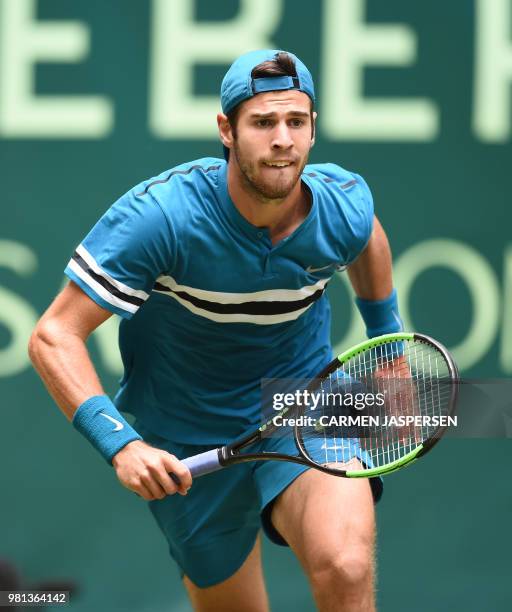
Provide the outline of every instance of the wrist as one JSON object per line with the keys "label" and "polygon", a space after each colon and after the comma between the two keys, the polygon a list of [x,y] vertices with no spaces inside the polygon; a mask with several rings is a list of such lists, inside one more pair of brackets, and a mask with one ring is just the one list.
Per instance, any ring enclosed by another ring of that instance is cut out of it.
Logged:
{"label": "wrist", "polygon": [[80,405],[73,416],[73,426],[96,448],[109,464],[112,464],[113,457],[128,444],[136,440],[142,440],[141,436],[135,431],[119,412],[108,396],[92,396]]}
{"label": "wrist", "polygon": [[111,463],[114,468],[116,468],[121,458],[131,451],[135,446],[143,444],[143,440],[139,439],[136,439],[129,442],[119,450],[116,453],[111,459]]}
{"label": "wrist", "polygon": [[367,337],[370,338],[389,333],[395,333],[403,331],[403,324],[398,311],[398,303],[396,289],[393,289],[390,295],[381,300],[369,300],[357,297],[355,301],[366,326]]}

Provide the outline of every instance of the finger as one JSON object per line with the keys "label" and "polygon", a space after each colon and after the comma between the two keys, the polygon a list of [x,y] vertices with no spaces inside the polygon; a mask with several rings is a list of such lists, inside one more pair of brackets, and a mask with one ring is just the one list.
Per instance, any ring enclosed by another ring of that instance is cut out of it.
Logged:
{"label": "finger", "polygon": [[182,483],[181,482],[177,475],[172,472],[170,472],[168,473],[173,482],[178,486]]}
{"label": "finger", "polygon": [[156,480],[164,491],[166,495],[172,495],[176,493],[179,489],[181,483],[179,480],[175,481],[167,471],[163,461],[158,465],[152,466],[150,469],[154,479]]}
{"label": "finger", "polygon": [[135,488],[130,489],[135,492],[138,496],[142,497],[144,500],[148,501],[152,501],[154,498],[151,493],[150,490],[143,484],[141,483]]}
{"label": "finger", "polygon": [[163,499],[166,495],[165,491],[154,477],[152,473],[148,470],[148,471],[142,474],[140,478],[143,485],[148,489],[151,494],[153,499]]}
{"label": "finger", "polygon": [[185,495],[192,485],[192,477],[189,470],[186,465],[181,462],[171,455],[169,454],[163,458],[166,471],[179,479],[179,485],[173,477],[173,479],[179,493]]}
{"label": "finger", "polygon": [[183,495],[185,495],[192,485],[192,477],[189,470],[186,465],[179,460],[173,455],[167,454],[165,458],[165,467],[167,472],[174,483],[177,487],[178,492]]}

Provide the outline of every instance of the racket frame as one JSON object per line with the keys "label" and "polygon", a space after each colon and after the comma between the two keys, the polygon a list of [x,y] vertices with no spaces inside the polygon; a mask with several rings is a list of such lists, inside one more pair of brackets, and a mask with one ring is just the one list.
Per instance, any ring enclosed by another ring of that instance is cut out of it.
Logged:
{"label": "racket frame", "polygon": [[[301,426],[294,424],[294,439],[299,454],[295,456],[282,453],[269,451],[256,453],[239,453],[245,448],[259,441],[281,427],[274,424],[275,416],[292,415],[300,411],[299,407],[291,406],[285,408],[256,430],[226,445],[216,449],[218,462],[212,460],[213,450],[188,459],[192,461],[199,458],[197,475],[244,462],[266,460],[274,460],[292,462],[314,468],[328,474],[351,478],[369,478],[391,473],[412,463],[432,449],[446,431],[447,426],[441,426],[425,441],[420,444],[406,455],[384,466],[357,470],[345,470],[318,463],[309,458],[304,445]],[[449,371],[451,383],[448,416],[453,415],[457,401],[459,374],[455,362],[445,347],[439,342],[424,334],[403,332],[383,335],[360,343],[340,354],[323,369],[310,383],[306,388],[310,392],[318,388],[323,380],[352,358],[365,351],[385,344],[389,342],[410,341],[415,340],[433,347],[442,354]],[[208,455],[210,469],[201,469],[199,457]]]}
{"label": "racket frame", "polygon": [[[362,352],[385,344],[389,342],[410,341],[417,341],[431,346],[441,353],[447,365],[450,376],[451,385],[447,416],[454,415],[458,394],[459,372],[454,360],[446,348],[441,343],[427,335],[418,333],[404,333],[383,335],[360,343],[340,354],[326,369],[331,368],[330,373],[336,370],[340,363],[345,363]],[[311,461],[314,467],[335,475],[352,478],[368,478],[388,474],[409,465],[428,452],[437,444],[446,431],[448,426],[444,425],[437,428],[430,437],[404,456],[397,459],[382,467],[368,468],[361,470],[344,470],[337,468],[326,468],[321,464]],[[308,459],[302,435],[302,428],[295,424],[294,431],[295,441],[301,457]],[[326,371],[319,373],[318,378]]]}

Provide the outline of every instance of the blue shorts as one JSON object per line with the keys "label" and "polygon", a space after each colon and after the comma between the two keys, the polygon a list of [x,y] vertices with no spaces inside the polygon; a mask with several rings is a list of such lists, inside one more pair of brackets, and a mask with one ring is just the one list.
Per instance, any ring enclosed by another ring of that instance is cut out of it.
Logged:
{"label": "blue shorts", "polygon": [[[170,553],[182,572],[197,586],[203,588],[217,584],[227,579],[239,569],[253,548],[258,533],[261,527],[272,542],[284,546],[288,546],[273,526],[270,519],[273,503],[278,495],[283,491],[302,473],[310,468],[295,463],[278,461],[260,461],[240,464],[197,478],[186,496],[176,495],[149,502],[150,509],[168,542]],[[147,443],[165,450],[181,459],[209,450],[213,446],[184,445],[169,441],[148,431],[139,421],[134,426]],[[297,455],[297,450],[292,436],[264,439],[261,444],[264,449],[288,454]],[[375,502],[382,495],[382,480],[373,477],[370,481]]]}

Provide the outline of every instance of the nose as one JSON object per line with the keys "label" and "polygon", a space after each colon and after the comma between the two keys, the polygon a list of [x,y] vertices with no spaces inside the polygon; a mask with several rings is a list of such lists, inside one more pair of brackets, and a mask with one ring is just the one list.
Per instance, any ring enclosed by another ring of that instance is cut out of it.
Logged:
{"label": "nose", "polygon": [[285,122],[280,122],[275,126],[275,129],[273,130],[271,147],[275,150],[285,150],[291,148],[293,145],[293,139],[292,139],[289,127]]}

